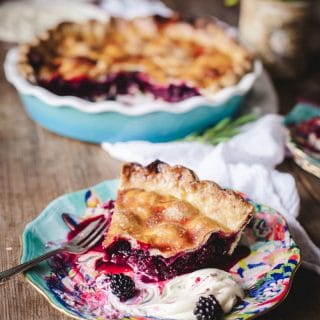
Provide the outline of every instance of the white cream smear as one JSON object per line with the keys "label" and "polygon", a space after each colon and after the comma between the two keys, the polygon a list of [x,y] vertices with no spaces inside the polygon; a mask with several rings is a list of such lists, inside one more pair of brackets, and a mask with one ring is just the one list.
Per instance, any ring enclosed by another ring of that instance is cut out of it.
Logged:
{"label": "white cream smear", "polygon": [[[135,279],[137,289],[139,290],[139,294],[132,299],[122,302],[114,295],[108,294],[108,301],[106,305],[106,310],[112,314],[117,313],[121,316],[135,316],[137,317],[156,316],[157,318],[177,320],[192,320],[196,319],[193,311],[198,301],[201,296],[206,297],[213,294],[226,314],[230,311],[237,302],[239,297],[241,300],[244,296],[244,291],[231,276],[229,273],[218,269],[210,268],[200,270],[187,274],[176,277],[161,284],[139,282]],[[104,276],[100,276],[96,280],[99,289],[110,292]]]}

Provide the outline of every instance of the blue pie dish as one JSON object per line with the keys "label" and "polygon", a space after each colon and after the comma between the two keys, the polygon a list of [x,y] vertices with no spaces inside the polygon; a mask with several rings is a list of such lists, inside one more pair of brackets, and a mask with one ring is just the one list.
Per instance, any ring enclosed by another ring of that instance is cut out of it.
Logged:
{"label": "blue pie dish", "polygon": [[200,131],[215,124],[225,117],[230,117],[238,111],[261,71],[262,67],[260,61],[255,61],[253,71],[247,74],[234,86],[223,89],[211,97],[195,96],[176,103],[171,103],[164,101],[153,100],[143,97],[138,101],[134,101],[132,106],[118,101],[105,101],[93,102],[71,96],[60,96],[52,93],[46,89],[28,82],[19,72],[17,68],[18,54],[18,49],[14,48],[8,52],[4,66],[7,80],[15,86],[20,96],[27,114],[36,122],[43,127],[55,133],[63,136],[93,143],[144,140],[154,142],[165,142],[182,138],[191,133]]}

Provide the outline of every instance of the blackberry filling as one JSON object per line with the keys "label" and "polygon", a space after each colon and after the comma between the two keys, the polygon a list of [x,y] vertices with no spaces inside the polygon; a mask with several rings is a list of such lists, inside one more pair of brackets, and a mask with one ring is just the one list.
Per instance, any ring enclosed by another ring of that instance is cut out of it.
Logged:
{"label": "blackberry filling", "polygon": [[115,264],[126,265],[142,275],[144,281],[150,282],[167,280],[179,275],[188,273],[199,269],[211,267],[217,267],[223,269],[229,256],[227,253],[231,245],[234,241],[236,235],[225,237],[221,234],[212,234],[206,244],[191,252],[180,253],[175,256],[167,258],[160,255],[151,255],[147,248],[132,248],[128,240],[123,239],[119,239],[105,250],[107,256],[106,260]]}
{"label": "blackberry filling", "polygon": [[[97,81],[84,76],[67,80],[59,75],[55,75],[49,80],[38,79],[39,85],[60,96],[75,96],[86,99],[90,101],[103,100],[115,100],[117,96],[122,95],[135,94],[138,92],[141,94],[150,94],[156,99],[161,99],[168,102],[178,102],[194,96],[200,95],[199,91],[195,88],[187,85],[183,83],[179,84],[171,84],[167,86],[160,86],[152,83],[147,80],[146,76],[138,72],[119,72],[108,77],[103,81]],[[38,60],[36,60],[31,63],[37,66]]]}

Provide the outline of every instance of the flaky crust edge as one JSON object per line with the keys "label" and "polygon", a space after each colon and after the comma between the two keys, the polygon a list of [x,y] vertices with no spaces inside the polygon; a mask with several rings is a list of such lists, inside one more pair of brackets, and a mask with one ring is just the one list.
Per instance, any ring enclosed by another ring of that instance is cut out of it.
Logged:
{"label": "flaky crust edge", "polygon": [[180,165],[171,166],[161,161],[157,160],[144,167],[137,163],[127,163],[122,166],[119,190],[138,188],[165,194],[169,194],[183,200],[187,201],[196,207],[200,213],[204,214],[221,225],[221,231],[227,234],[233,233],[236,234],[236,238],[231,248],[229,253],[232,253],[240,238],[242,232],[251,219],[255,212],[254,206],[243,199],[240,195],[233,191],[228,189],[224,189],[214,182],[206,180],[200,180],[193,171]]}

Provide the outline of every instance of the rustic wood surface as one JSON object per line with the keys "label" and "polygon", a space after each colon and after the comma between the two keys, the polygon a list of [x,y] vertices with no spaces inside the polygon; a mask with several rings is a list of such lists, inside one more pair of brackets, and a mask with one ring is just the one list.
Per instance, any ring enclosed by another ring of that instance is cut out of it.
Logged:
{"label": "rustic wood surface", "polygon": [[[19,263],[21,248],[21,234],[26,224],[37,216],[50,201],[60,195],[93,185],[103,180],[117,177],[121,163],[110,157],[98,146],[63,138],[49,132],[32,122],[25,113],[15,90],[6,82],[2,68],[0,74],[0,236],[0,271]],[[9,320],[30,320],[39,319],[48,320],[69,319],[52,307],[43,296],[26,283],[22,275],[0,285],[0,319]],[[296,275],[290,294],[280,306],[260,319],[289,320],[305,319],[315,320],[320,318],[320,276],[301,268]],[[315,242],[320,246],[319,180],[302,171],[292,161],[287,160],[280,166],[280,170],[292,173],[295,177],[301,198],[301,211],[299,219]],[[319,94],[319,85],[320,67],[305,78],[292,82],[276,82],[282,105],[281,113],[287,112],[298,94],[312,88],[307,97],[312,98]],[[184,1],[165,1],[172,6],[188,13],[201,14],[215,14],[233,24],[237,22],[237,9],[226,10],[218,1]],[[2,66],[5,53],[10,46],[0,42],[0,62]]]}

